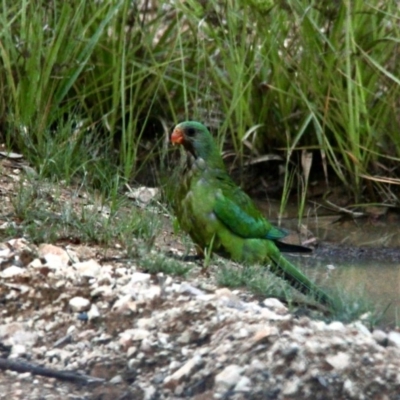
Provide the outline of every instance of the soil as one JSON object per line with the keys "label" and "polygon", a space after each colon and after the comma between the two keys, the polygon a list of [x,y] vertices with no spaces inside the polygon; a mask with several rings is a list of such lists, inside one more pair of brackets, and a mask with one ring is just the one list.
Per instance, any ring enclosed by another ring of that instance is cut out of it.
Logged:
{"label": "soil", "polygon": [[[54,244],[45,242],[35,243],[21,236],[5,237],[0,242],[0,301],[1,305],[0,334],[0,399],[113,399],[245,399],[397,399],[400,392],[400,333],[396,330],[386,331],[369,327],[363,319],[347,325],[337,321],[328,323],[294,312],[280,300],[256,298],[245,291],[218,287],[213,278],[217,265],[212,265],[206,272],[197,264],[191,264],[192,271],[187,278],[173,277],[161,272],[150,272],[139,257],[130,257],[118,243],[106,249],[99,245],[69,241],[65,237]],[[16,216],[14,202],[26,165],[6,158],[1,160],[0,193],[3,203],[0,225],[4,233],[12,225],[24,222]],[[168,224],[157,237],[153,249],[145,256],[156,264],[164,262],[163,254],[170,252],[180,255],[185,247]],[[91,202],[89,195],[76,197],[75,188],[59,187],[59,199]],[[56,377],[44,377],[50,373]]]}

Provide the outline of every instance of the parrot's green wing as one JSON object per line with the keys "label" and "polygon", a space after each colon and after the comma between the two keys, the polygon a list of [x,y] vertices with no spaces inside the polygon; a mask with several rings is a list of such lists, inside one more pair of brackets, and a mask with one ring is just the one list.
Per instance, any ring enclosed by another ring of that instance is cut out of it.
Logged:
{"label": "parrot's green wing", "polygon": [[223,194],[223,193],[220,189],[217,193],[214,208],[214,212],[220,221],[235,234],[244,238],[256,238],[274,240],[284,238],[288,234],[284,231],[275,227],[267,221],[257,209],[253,205],[252,201],[238,187],[231,197],[237,201],[234,201]]}

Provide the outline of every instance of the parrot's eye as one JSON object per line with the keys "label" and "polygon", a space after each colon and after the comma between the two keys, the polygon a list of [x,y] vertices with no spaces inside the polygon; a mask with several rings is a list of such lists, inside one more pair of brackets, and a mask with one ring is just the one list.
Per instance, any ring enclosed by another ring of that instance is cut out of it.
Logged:
{"label": "parrot's eye", "polygon": [[187,136],[192,137],[195,135],[195,129],[193,128],[187,128],[186,132]]}

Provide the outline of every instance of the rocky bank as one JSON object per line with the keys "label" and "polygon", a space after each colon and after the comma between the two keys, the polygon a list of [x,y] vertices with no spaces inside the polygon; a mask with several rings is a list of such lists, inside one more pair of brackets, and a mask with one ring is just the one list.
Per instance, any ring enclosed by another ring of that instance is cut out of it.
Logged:
{"label": "rocky bank", "polygon": [[[0,299],[1,303],[0,342],[1,361],[6,363],[0,376],[0,399],[171,399],[190,398],[199,400],[216,399],[400,399],[400,333],[394,331],[370,330],[360,321],[347,325],[340,322],[325,322],[292,315],[283,303],[273,298],[257,301],[244,300],[239,291],[217,288],[203,291],[194,283],[162,274],[148,274],[132,262],[117,258],[101,259],[93,248],[81,246],[34,245],[23,239],[14,239],[0,244]],[[58,371],[71,371],[86,377],[71,380],[44,377],[28,371],[23,373],[10,370],[7,361],[44,367]]]}

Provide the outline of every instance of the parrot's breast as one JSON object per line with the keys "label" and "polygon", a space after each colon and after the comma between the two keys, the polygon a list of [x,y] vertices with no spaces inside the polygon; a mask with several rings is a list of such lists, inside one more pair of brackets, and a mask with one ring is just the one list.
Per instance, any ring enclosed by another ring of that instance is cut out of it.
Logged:
{"label": "parrot's breast", "polygon": [[201,164],[190,170],[190,174],[186,175],[184,196],[181,201],[182,209],[181,217],[179,221],[181,226],[191,237],[194,242],[202,249],[207,248],[212,244],[214,252],[225,257],[231,258],[237,261],[257,258],[253,249],[244,248],[247,240],[235,233],[217,216],[216,207],[217,202],[221,202],[223,195],[221,188],[221,182],[218,175],[214,170],[206,168]]}

